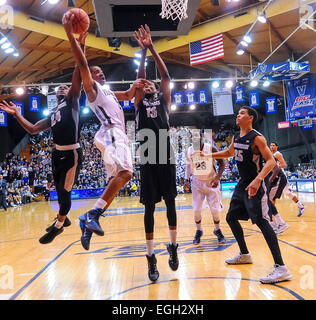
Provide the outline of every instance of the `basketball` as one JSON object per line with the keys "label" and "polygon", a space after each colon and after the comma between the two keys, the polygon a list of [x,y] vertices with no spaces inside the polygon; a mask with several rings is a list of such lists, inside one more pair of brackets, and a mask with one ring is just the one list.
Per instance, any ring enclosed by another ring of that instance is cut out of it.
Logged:
{"label": "basketball", "polygon": [[73,8],[68,11],[68,12],[72,14],[74,14],[73,27],[73,33],[77,34],[81,34],[87,31],[89,27],[90,23],[90,20],[88,14],[83,10],[79,8]]}

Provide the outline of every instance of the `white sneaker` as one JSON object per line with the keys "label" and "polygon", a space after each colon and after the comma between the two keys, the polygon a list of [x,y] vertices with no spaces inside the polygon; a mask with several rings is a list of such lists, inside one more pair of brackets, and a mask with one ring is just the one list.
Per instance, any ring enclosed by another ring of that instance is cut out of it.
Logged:
{"label": "white sneaker", "polygon": [[270,223],[272,227],[274,232],[276,232],[278,227],[277,223],[274,221],[270,222]]}
{"label": "white sneaker", "polygon": [[228,264],[251,264],[253,263],[252,258],[250,254],[251,253],[245,254],[243,254],[239,253],[238,255],[233,258],[229,259],[227,259],[224,261]]}
{"label": "white sneaker", "polygon": [[306,207],[305,206],[303,203],[299,203],[298,206],[298,208],[299,212],[297,216],[300,217],[304,212]]}
{"label": "white sneaker", "polygon": [[289,270],[285,265],[281,266],[279,265],[275,265],[274,268],[274,270],[269,274],[267,276],[260,279],[260,282],[264,284],[271,284],[279,282],[291,280],[292,276]]}
{"label": "white sneaker", "polygon": [[279,224],[277,228],[276,234],[278,235],[282,233],[287,230],[290,226],[286,223],[284,222],[283,224]]}

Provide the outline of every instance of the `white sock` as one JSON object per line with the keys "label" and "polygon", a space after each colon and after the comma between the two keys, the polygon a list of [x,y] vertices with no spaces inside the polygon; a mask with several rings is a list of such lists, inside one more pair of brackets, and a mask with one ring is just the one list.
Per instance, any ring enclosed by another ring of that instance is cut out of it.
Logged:
{"label": "white sock", "polygon": [[274,216],[278,222],[280,224],[284,224],[285,222],[282,218],[279,213],[278,214]]}
{"label": "white sock", "polygon": [[170,242],[171,244],[176,245],[177,241],[176,243],[177,231],[178,230],[170,230],[169,228],[169,232]]}
{"label": "white sock", "polygon": [[154,253],[154,241],[153,239],[151,240],[146,240],[147,251],[147,255],[150,256]]}
{"label": "white sock", "polygon": [[101,208],[102,210],[106,207],[107,203],[106,201],[105,201],[101,198],[99,198],[96,202],[93,208],[93,209],[97,209]]}
{"label": "white sock", "polygon": [[298,207],[303,207],[304,205],[302,202],[298,201],[297,203]]}
{"label": "white sock", "polygon": [[64,223],[65,222],[61,222],[57,220],[56,219],[55,227],[58,229],[62,228]]}

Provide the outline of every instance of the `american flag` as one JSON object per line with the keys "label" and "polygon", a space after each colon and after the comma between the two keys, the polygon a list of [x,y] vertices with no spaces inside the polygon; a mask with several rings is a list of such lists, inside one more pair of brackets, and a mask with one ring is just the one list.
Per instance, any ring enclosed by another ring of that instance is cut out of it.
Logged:
{"label": "american flag", "polygon": [[206,39],[190,43],[190,57],[191,65],[195,65],[203,63],[224,57],[223,35],[222,34],[218,34],[218,35],[207,38]]}

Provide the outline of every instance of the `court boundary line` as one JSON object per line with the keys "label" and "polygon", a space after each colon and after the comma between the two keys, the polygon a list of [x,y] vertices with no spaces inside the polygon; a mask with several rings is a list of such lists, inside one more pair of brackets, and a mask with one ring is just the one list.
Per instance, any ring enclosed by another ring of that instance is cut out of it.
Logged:
{"label": "court boundary line", "polygon": [[80,240],[76,240],[78,241],[75,241],[70,244],[64,249],[52,260],[44,267],[33,277],[21,288],[8,299],[9,300],[14,300],[27,288],[51,265],[53,263],[63,254],[72,246],[77,242],[81,241]]}
{"label": "court boundary line", "polygon": [[[106,299],[107,300],[113,300],[114,297],[125,294],[126,293],[137,289],[146,287],[151,286],[156,284],[172,282],[173,281],[179,281],[178,279],[175,279],[171,280],[167,280],[159,281],[154,283],[150,283],[133,287],[122,291],[111,296]],[[239,280],[255,282],[260,282],[260,280],[251,279],[247,278],[225,277],[189,277],[191,278],[186,278],[186,280],[205,280],[209,279],[220,280],[218,279],[225,280]],[[278,284],[269,284],[275,287],[277,287],[286,291],[293,296],[298,300],[305,300],[304,298],[294,291],[288,288],[282,286]],[[215,299],[213,300],[217,300],[219,299]],[[180,298],[179,301],[181,301]],[[257,299],[260,300],[262,299]]]}

